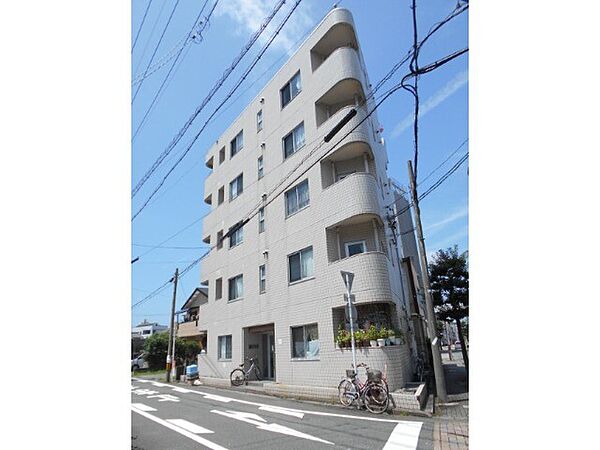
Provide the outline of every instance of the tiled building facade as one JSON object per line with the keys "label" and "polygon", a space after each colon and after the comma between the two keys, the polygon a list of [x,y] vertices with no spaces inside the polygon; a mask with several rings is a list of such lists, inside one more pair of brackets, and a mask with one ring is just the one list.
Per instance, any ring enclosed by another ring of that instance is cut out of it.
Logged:
{"label": "tiled building facade", "polygon": [[[206,337],[206,353],[199,357],[200,374],[224,378],[247,357],[256,357],[265,377],[285,384],[335,386],[352,363],[349,349],[336,349],[335,336],[339,326],[344,326],[344,284],[339,271],[343,270],[355,273],[353,289],[361,327],[373,324],[403,329],[406,344],[358,350],[357,360],[382,371],[386,367],[391,388],[401,387],[412,377],[415,327],[419,320],[410,317],[421,308],[417,294],[418,274],[411,217],[406,212],[395,223],[396,234],[408,231],[395,239],[387,216],[408,203],[387,176],[387,155],[376,113],[335,146],[336,142],[364,118],[374,103],[369,97],[370,86],[350,11],[340,8],[332,10],[258,95],[208,151],[205,164],[213,170],[205,181],[205,201],[212,207],[203,224],[203,242],[216,246],[202,262],[201,284],[208,287],[208,302],[200,306],[198,328]],[[358,113],[326,145],[322,139],[354,107]],[[251,221],[222,241],[233,225],[251,215]]]}

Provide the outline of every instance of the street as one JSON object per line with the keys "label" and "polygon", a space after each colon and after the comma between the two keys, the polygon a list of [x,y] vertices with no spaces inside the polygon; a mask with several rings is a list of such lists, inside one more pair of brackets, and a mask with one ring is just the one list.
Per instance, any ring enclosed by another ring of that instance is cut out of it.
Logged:
{"label": "street", "polygon": [[185,449],[208,448],[216,450],[241,448],[256,449],[315,449],[337,447],[352,449],[433,449],[433,423],[432,419],[395,416],[385,414],[378,416],[367,412],[333,406],[286,400],[266,396],[207,387],[178,386],[132,377],[131,388],[132,432],[132,449],[144,450],[163,449]]}

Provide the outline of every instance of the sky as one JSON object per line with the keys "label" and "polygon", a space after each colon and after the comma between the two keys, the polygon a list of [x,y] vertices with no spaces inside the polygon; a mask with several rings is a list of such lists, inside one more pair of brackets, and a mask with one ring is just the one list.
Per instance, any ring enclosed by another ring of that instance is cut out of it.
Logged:
{"label": "sky", "polygon": [[[203,180],[210,171],[204,165],[205,152],[277,71],[332,7],[334,1],[303,0],[248,78],[196,141],[188,155],[169,177],[160,191],[132,223],[132,258],[141,257],[132,267],[132,305],[171,278],[177,266],[181,270],[205,251],[202,235],[202,218],[210,209],[203,201]],[[198,42],[187,45],[161,95],[132,144],[132,188],[163,151],[270,12],[277,0],[221,0]],[[433,174],[428,175],[468,138],[468,53],[419,79],[420,103],[418,181],[424,180],[419,192],[427,188],[468,151],[468,142]],[[411,0],[344,0],[338,4],[353,13],[357,34],[371,83],[375,85],[412,46]],[[456,244],[461,252],[468,249],[468,175],[466,163],[420,204],[428,255]],[[407,161],[413,157],[413,97],[400,89],[377,109],[389,158],[388,175],[403,185],[408,185]],[[169,69],[170,63],[161,65],[187,35],[205,0],[180,0],[154,57],[157,70],[145,78],[132,106],[132,133],[139,125]],[[136,212],[222,99],[235,83],[295,2],[288,0],[259,39],[162,165],[132,200],[132,214]],[[144,73],[177,0],[153,0],[132,53],[132,80]],[[424,46],[418,55],[421,66],[468,46],[468,11],[442,27]],[[145,319],[167,324],[173,291],[170,287],[132,310],[132,326]],[[417,4],[418,31],[420,37],[455,8],[456,0],[419,0]],[[177,302],[178,309],[201,281],[197,266],[179,280]],[[132,45],[149,0],[133,0],[132,5]],[[384,87],[392,87],[407,70],[405,65]],[[216,0],[208,0],[205,15]],[[177,234],[158,248],[151,248]]]}

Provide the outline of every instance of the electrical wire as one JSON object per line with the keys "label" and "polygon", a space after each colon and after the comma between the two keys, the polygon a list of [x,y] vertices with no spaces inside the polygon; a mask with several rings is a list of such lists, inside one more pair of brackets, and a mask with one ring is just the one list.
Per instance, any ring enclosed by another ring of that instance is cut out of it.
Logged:
{"label": "electrical wire", "polygon": [[132,54],[134,49],[145,21],[153,0],[150,0],[147,6],[145,11],[141,22],[137,32],[136,36],[132,45],[131,52]]}
{"label": "electrical wire", "polygon": [[212,118],[235,92],[258,62],[272,43],[298,6],[302,0],[296,0],[296,1],[284,19],[259,53],[255,58],[253,62],[247,69],[237,83],[213,112],[209,117],[200,130],[194,137],[186,149],[176,161],[174,165],[169,169],[147,199],[133,216],[132,221],[145,209],[149,202],[162,186],[166,180],[184,158],[189,152],[194,144],[206,127]]}
{"label": "electrical wire", "polygon": [[[150,104],[137,127],[132,137],[132,142],[133,142],[142,128],[150,114],[164,88],[186,45],[183,45],[179,50],[174,59],[158,90],[155,94]],[[208,0],[206,0],[200,12],[195,20],[192,28],[189,32],[186,41],[188,43],[192,41],[192,36],[196,27],[208,2]],[[211,10],[203,22],[200,30],[198,30],[197,35],[201,37],[202,33],[208,24],[215,9],[218,4],[219,0],[216,0]]]}
{"label": "electrical wire", "polygon": [[435,168],[423,179],[420,182],[417,186],[421,183],[425,182],[428,179],[440,168],[458,152],[464,145],[468,142],[469,138],[466,138],[450,155]]}
{"label": "electrical wire", "polygon": [[[159,47],[171,21],[180,0],[177,0],[165,25],[162,32],[158,42],[156,46],[145,71],[143,76],[145,76],[151,65],[157,52]],[[142,79],[137,88],[134,94],[132,99],[131,104],[133,104],[142,86],[144,80]]]}
{"label": "electrical wire", "polygon": [[259,28],[251,37],[248,43],[244,46],[242,50],[211,89],[200,105],[195,110],[169,144],[132,190],[132,196],[133,198],[145,183],[156,170],[177,144],[183,137],[196,118],[225,82],[244,56],[245,56],[286,1],[280,0],[275,6],[268,17],[264,20]]}

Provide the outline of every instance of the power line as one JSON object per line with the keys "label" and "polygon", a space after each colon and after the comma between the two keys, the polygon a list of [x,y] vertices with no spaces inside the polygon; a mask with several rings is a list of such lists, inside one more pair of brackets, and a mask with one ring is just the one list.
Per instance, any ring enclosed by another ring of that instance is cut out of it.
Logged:
{"label": "power line", "polygon": [[184,250],[191,249],[201,249],[208,248],[208,246],[164,246],[158,245],[140,244],[136,244],[132,243],[131,245],[133,246],[140,247],[159,248],[166,249],[177,249],[181,250],[186,249]]}
{"label": "power line", "polygon": [[296,2],[262,49],[256,57],[253,62],[247,69],[234,87],[230,91],[209,117],[200,130],[194,137],[186,149],[176,161],[174,165],[169,169],[147,199],[133,216],[132,221],[144,210],[148,203],[161,187],[170,175],[189,152],[194,144],[206,127],[211,119],[234,93],[243,82],[251,71],[256,65],[287,22],[302,0],[296,0]]}
{"label": "power line", "polygon": [[149,46],[152,40],[154,33],[159,22],[163,12],[168,0],[163,0],[160,8],[153,25],[145,44],[141,55],[136,66],[132,72],[137,73],[140,66],[141,66]]}
{"label": "power line", "polygon": [[131,52],[132,54],[134,49],[145,21],[149,10],[153,0],[150,0],[145,11],[136,36],[132,45]]}
{"label": "power line", "polygon": [[[165,25],[162,32],[158,42],[151,57],[146,69],[143,76],[145,76],[149,69],[152,63],[160,45],[173,16],[178,5],[180,0],[177,0]],[[131,104],[133,104],[142,85],[144,80],[142,80],[138,86],[136,91],[132,99]]]}
{"label": "power line", "polygon": [[429,178],[441,167],[457,153],[464,145],[468,142],[469,138],[466,138],[450,155],[435,168],[423,179],[421,181],[419,184],[424,182]]}
{"label": "power line", "polygon": [[141,188],[177,144],[183,137],[195,119],[225,82],[244,56],[245,56],[285,2],[285,0],[280,0],[275,6],[268,17],[265,19],[259,28],[251,37],[249,41],[216,83],[211,89],[203,101],[196,109],[172,140],[167,147],[161,154],[136,185],[132,191],[133,198]]}
{"label": "power line", "polygon": [[[192,28],[188,34],[185,43],[178,51],[168,72],[162,82],[159,88],[155,94],[150,104],[137,127],[132,137],[132,143],[145,123],[151,111],[157,102],[158,98],[166,84],[182,53],[186,45],[191,42],[193,33],[208,1],[206,0],[200,12],[195,20]],[[220,0],[216,0],[213,6],[202,25],[201,29],[198,31],[197,36],[200,36],[208,24],[211,17],[219,1]]]}

